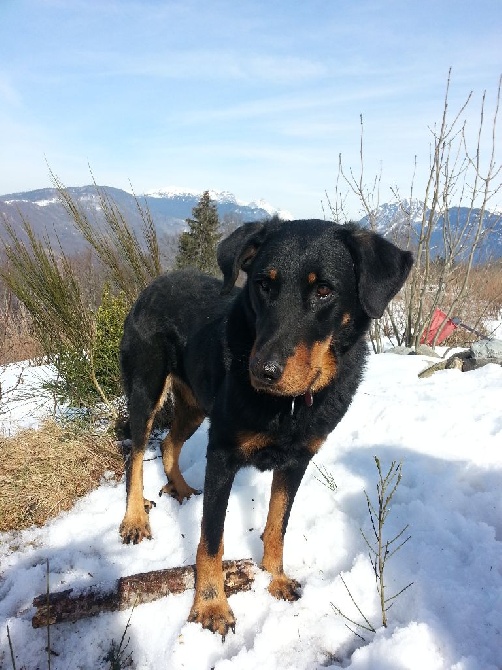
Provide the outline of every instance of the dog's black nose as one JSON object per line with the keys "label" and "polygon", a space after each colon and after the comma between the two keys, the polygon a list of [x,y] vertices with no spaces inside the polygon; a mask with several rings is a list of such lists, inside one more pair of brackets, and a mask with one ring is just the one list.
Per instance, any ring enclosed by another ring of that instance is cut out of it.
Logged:
{"label": "dog's black nose", "polygon": [[272,384],[280,379],[284,371],[283,367],[278,360],[274,359],[264,361],[258,358],[255,358],[251,361],[250,368],[251,373],[255,379],[265,383],[266,384]]}
{"label": "dog's black nose", "polygon": [[281,378],[283,372],[283,368],[278,361],[272,360],[264,363],[263,368],[262,376],[266,381],[274,382]]}

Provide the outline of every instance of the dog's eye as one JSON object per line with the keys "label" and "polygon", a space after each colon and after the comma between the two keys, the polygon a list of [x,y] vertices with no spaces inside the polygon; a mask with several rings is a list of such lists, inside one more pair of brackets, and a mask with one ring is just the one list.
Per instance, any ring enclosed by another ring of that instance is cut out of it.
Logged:
{"label": "dog's eye", "polygon": [[332,293],[333,292],[331,288],[331,287],[326,284],[318,284],[316,288],[316,294],[317,298],[322,299],[328,298]]}
{"label": "dog's eye", "polygon": [[256,280],[256,284],[260,291],[264,293],[269,293],[271,289],[271,284],[269,279],[267,278],[260,278]]}

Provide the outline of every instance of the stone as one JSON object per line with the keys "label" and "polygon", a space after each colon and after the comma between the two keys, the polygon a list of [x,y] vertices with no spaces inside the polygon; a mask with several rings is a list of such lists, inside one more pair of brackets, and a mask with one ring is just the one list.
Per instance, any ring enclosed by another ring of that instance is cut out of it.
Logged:
{"label": "stone", "polygon": [[491,362],[502,363],[502,340],[496,339],[485,339],[474,342],[471,346],[470,349],[473,359],[489,359]]}

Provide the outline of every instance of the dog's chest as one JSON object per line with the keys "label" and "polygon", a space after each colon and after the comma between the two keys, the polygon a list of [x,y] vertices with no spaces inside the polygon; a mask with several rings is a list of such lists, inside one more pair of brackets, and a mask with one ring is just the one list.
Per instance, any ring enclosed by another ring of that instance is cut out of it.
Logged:
{"label": "dog's chest", "polygon": [[290,467],[296,465],[300,460],[309,459],[317,452],[323,441],[316,433],[315,428],[309,420],[313,416],[307,411],[311,408],[305,407],[295,408],[295,412],[288,412],[276,415],[265,428],[258,422],[256,429],[238,432],[236,441],[238,451],[246,464],[252,465],[262,470]]}

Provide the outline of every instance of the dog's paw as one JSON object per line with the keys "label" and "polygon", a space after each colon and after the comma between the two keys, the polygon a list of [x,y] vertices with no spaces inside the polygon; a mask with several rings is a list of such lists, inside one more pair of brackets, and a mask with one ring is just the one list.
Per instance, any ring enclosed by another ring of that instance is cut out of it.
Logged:
{"label": "dog's paw", "polygon": [[125,516],[120,526],[119,532],[122,538],[122,542],[126,544],[136,544],[140,542],[144,539],[151,539],[152,537],[150,526],[146,512],[144,512],[144,516],[132,519]]}
{"label": "dog's paw", "polygon": [[232,611],[225,598],[224,600],[211,600],[207,601],[199,600],[192,607],[188,620],[190,622],[200,623],[203,627],[214,633],[219,633],[222,637],[223,642],[227,634],[230,630],[235,634],[235,625],[236,621]]}
{"label": "dog's paw", "polygon": [[284,575],[277,576],[273,577],[268,587],[268,590],[274,598],[290,601],[297,601],[300,597],[298,590],[301,586],[299,582]]}
{"label": "dog's paw", "polygon": [[202,491],[195,489],[191,487],[185,482],[185,484],[178,484],[176,487],[173,483],[169,483],[163,486],[159,493],[159,498],[164,494],[171,496],[181,504],[184,500],[188,500],[192,495],[200,495]]}

